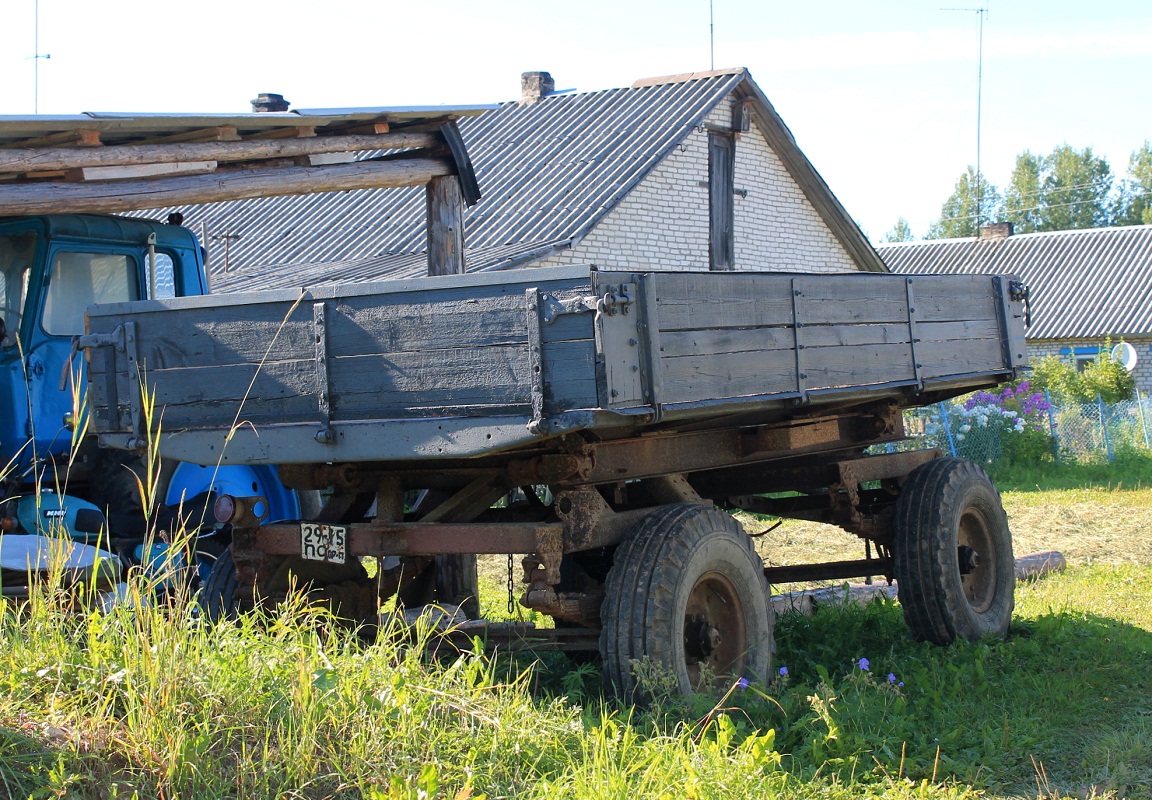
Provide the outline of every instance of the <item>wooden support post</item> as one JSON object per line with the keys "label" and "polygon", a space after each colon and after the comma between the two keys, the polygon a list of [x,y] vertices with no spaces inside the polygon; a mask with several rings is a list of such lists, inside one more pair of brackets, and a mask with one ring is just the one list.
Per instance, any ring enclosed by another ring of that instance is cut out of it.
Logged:
{"label": "wooden support post", "polygon": [[456,175],[447,175],[433,178],[426,186],[427,209],[428,275],[460,274],[465,272],[463,216],[464,204],[459,179]]}

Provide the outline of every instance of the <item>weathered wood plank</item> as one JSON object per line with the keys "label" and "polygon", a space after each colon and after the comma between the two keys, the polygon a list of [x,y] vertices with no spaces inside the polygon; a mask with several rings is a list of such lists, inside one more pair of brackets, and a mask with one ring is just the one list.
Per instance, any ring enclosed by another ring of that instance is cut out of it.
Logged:
{"label": "weathered wood plank", "polygon": [[935,342],[923,342],[917,345],[917,359],[922,365],[921,373],[924,378],[979,372],[994,372],[1008,369],[1004,362],[1002,343],[997,339],[967,339]]}
{"label": "weathered wood plank", "polygon": [[345,415],[374,416],[384,410],[479,404],[529,404],[530,369],[527,342],[520,345],[487,347],[482,350],[451,348],[434,351],[398,353],[332,358],[329,369],[335,418],[346,419]]}
{"label": "weathered wood plank", "polygon": [[660,361],[663,394],[659,401],[667,403],[688,402],[762,394],[796,392],[796,374],[794,353],[790,350],[767,350],[758,352],[664,358]]}
{"label": "weathered wood plank", "polygon": [[0,199],[0,216],[57,213],[106,213],[176,205],[359,189],[423,185],[436,176],[452,174],[456,167],[447,159],[415,158],[395,161],[370,161],[319,167],[296,167],[253,169],[218,174],[108,183],[67,183],[19,184],[7,187]]}
{"label": "weathered wood plank", "polygon": [[207,161],[188,161],[176,163],[135,165],[131,166],[87,167],[76,168],[65,171],[64,178],[69,181],[91,181],[136,179],[168,175],[204,174],[217,170],[218,162],[209,160]]}
{"label": "weathered wood plank", "polygon": [[996,318],[996,298],[991,276],[954,275],[937,276],[911,276],[916,318],[920,321],[958,321]]}
{"label": "weathered wood plank", "polygon": [[672,358],[684,356],[706,356],[730,353],[743,353],[765,350],[792,349],[794,337],[792,327],[758,327],[754,328],[732,328],[661,331],[661,356]]}
{"label": "weathered wood plank", "polygon": [[806,375],[805,385],[808,390],[880,384],[914,379],[915,375],[909,344],[895,344],[851,345],[805,349],[802,359],[803,368]]}
{"label": "weathered wood plank", "polygon": [[573,409],[590,409],[598,407],[595,343],[590,339],[545,343],[543,350],[544,409],[546,416]]}
{"label": "weathered wood plank", "polygon": [[727,327],[760,327],[787,324],[792,322],[791,276],[768,275],[694,273],[661,273],[655,284],[661,331]]}
{"label": "weathered wood plank", "polygon": [[434,133],[400,133],[379,135],[332,135],[306,139],[287,139],[201,142],[164,144],[107,146],[98,150],[74,148],[40,148],[0,149],[0,172],[18,173],[34,171],[63,170],[92,167],[109,167],[186,162],[215,161],[225,162],[294,157],[371,150],[423,148],[435,146],[440,140]]}

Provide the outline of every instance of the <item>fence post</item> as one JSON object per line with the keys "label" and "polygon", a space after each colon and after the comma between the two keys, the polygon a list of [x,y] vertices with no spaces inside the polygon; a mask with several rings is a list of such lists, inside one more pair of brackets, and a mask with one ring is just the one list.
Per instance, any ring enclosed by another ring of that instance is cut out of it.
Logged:
{"label": "fence post", "polygon": [[1142,392],[1138,388],[1137,392],[1138,414],[1140,419],[1144,442],[1146,449],[1150,448],[1149,433],[1147,424],[1144,413],[1144,397]]}
{"label": "fence post", "polygon": [[1108,432],[1106,420],[1106,409],[1100,394],[1098,392],[1097,397],[1097,401],[1107,458],[1110,463],[1113,459],[1113,452]]}
{"label": "fence post", "polygon": [[938,404],[941,413],[941,417],[944,427],[951,456],[956,457],[957,452],[952,432],[950,426],[950,420],[948,414],[946,402],[942,401]]}
{"label": "fence post", "polygon": [[1047,413],[1050,430],[1050,436],[1054,461],[1059,463],[1059,453],[1060,447],[1056,427],[1051,396],[1049,390],[1045,388],[1044,394],[1047,405]]}

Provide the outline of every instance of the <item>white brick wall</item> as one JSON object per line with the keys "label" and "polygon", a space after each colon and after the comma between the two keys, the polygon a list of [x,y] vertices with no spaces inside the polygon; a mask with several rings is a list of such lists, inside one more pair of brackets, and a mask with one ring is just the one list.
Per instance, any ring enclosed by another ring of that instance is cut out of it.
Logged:
{"label": "white brick wall", "polygon": [[[709,269],[708,132],[696,128],[575,247],[545,259],[533,266],[594,264],[600,267],[658,270],[705,270]],[[786,171],[755,124],[750,131],[737,137],[735,156],[735,189],[747,191],[747,197],[735,196],[735,268],[742,270],[817,272],[853,271],[857,267]],[[724,102],[707,119],[708,124],[728,128],[731,123],[731,106]]]}

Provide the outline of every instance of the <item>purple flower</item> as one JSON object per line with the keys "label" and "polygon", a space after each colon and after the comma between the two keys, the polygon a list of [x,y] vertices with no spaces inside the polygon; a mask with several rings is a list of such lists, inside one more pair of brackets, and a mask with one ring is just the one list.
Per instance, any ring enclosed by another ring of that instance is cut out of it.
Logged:
{"label": "purple flower", "polygon": [[781,677],[787,677],[789,673],[787,666],[781,666],[778,671],[778,675]]}
{"label": "purple flower", "polygon": [[747,689],[749,685],[748,679],[741,677],[735,684],[736,688],[742,690]]}
{"label": "purple flower", "polygon": [[866,658],[860,658],[857,665],[861,671],[869,671],[870,661]]}
{"label": "purple flower", "polygon": [[893,673],[889,673],[887,677],[889,683],[896,683],[896,677]]}

